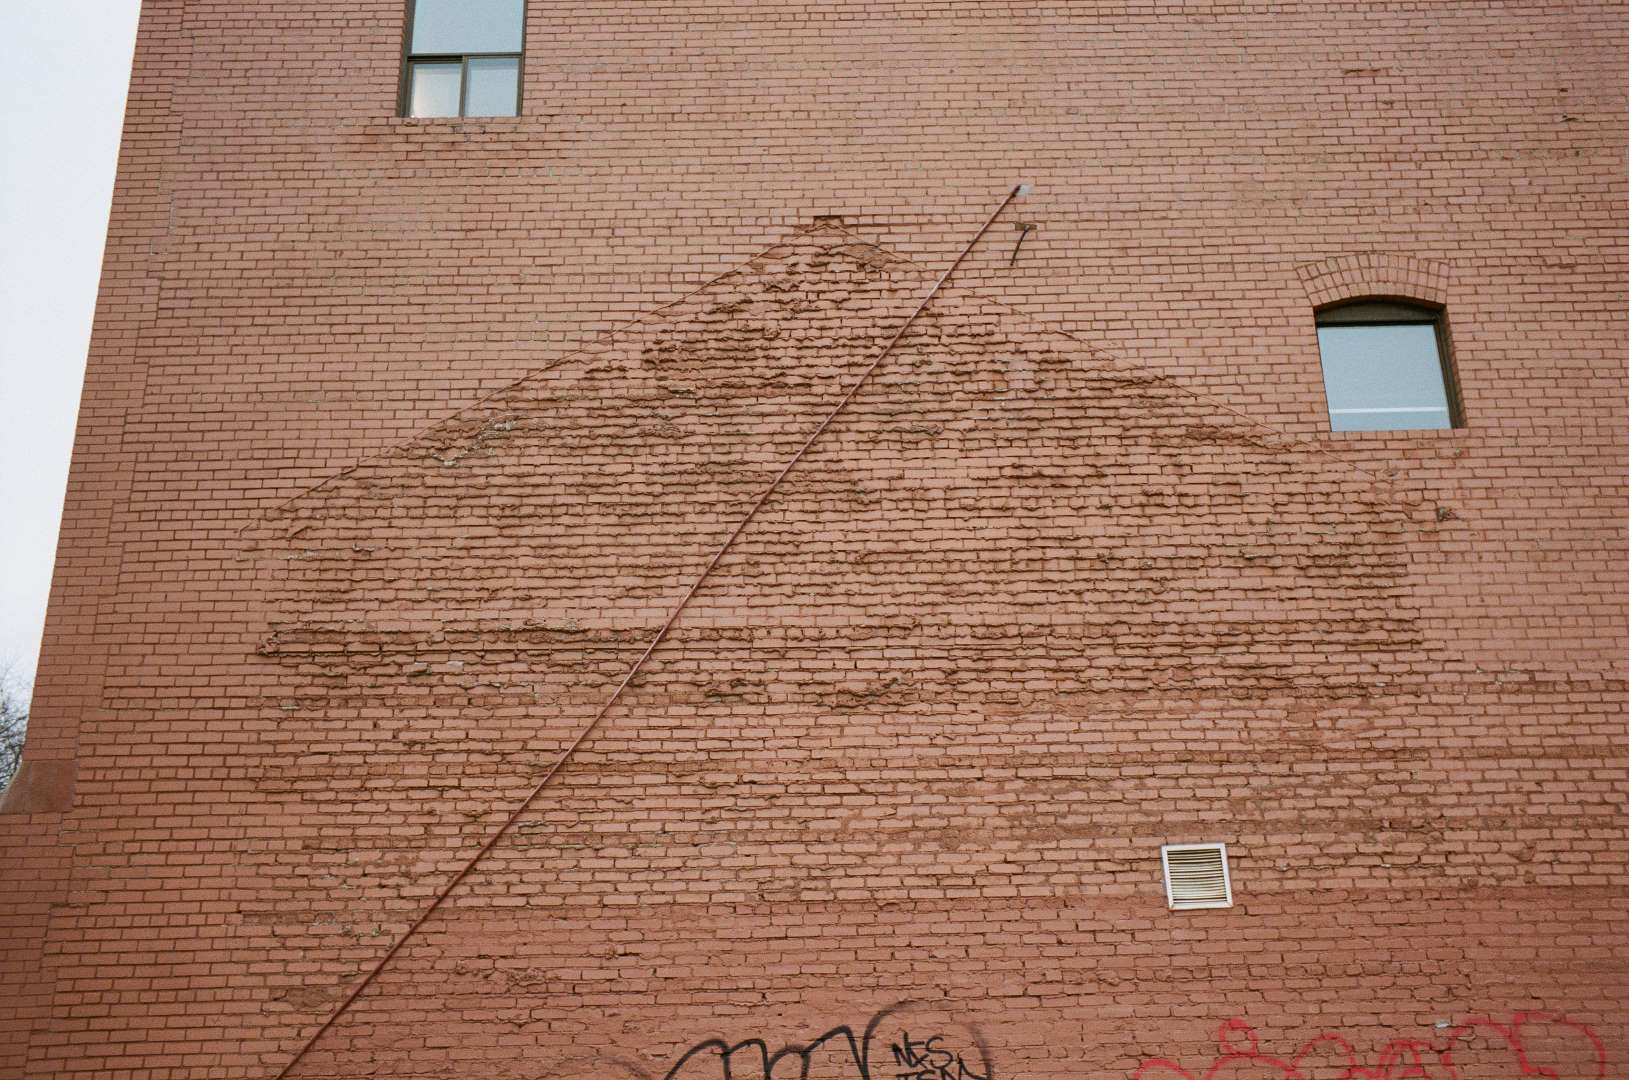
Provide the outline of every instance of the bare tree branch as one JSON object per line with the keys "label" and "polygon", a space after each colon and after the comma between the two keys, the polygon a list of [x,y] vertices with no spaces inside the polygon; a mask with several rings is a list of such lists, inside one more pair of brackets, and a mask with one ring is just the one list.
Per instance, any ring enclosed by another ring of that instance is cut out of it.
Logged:
{"label": "bare tree branch", "polygon": [[29,713],[31,687],[24,684],[8,671],[0,672],[0,791],[4,791],[10,784],[20,766]]}

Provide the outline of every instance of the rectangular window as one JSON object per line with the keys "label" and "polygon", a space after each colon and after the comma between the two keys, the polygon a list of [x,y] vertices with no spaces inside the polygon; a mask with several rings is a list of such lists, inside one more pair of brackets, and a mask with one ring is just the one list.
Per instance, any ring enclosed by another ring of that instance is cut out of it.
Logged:
{"label": "rectangular window", "polygon": [[519,116],[525,0],[410,0],[400,109],[404,116],[417,118]]}

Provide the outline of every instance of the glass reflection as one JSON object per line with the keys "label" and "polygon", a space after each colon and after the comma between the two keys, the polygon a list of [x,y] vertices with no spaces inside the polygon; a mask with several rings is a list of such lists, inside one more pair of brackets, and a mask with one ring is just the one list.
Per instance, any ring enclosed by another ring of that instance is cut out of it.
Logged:
{"label": "glass reflection", "polygon": [[469,62],[467,97],[465,111],[465,116],[517,116],[520,61],[516,58],[472,58]]}
{"label": "glass reflection", "polygon": [[517,53],[521,51],[523,27],[524,0],[417,0],[414,9],[410,52],[417,54]]}
{"label": "glass reflection", "polygon": [[1331,425],[1333,431],[1371,431],[1451,428],[1452,424],[1435,325],[1425,324],[1319,326],[1318,338]]}
{"label": "glass reflection", "polygon": [[459,113],[462,73],[462,64],[441,62],[415,62],[411,65],[408,115],[412,117],[457,117]]}

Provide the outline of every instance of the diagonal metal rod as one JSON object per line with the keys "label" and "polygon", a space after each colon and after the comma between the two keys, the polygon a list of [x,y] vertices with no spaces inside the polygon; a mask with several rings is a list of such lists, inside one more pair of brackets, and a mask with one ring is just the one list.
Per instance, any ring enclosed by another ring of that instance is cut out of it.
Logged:
{"label": "diagonal metal rod", "polygon": [[372,983],[447,898],[508,833],[610,711],[670,631],[699,589],[780,484],[859,392],[973,248],[1024,187],[1015,186],[936,281],[855,382],[758,495],[667,616],[662,625],[611,694],[498,829],[489,836],[342,1001],[277,1075],[275,1080],[283,1080]]}

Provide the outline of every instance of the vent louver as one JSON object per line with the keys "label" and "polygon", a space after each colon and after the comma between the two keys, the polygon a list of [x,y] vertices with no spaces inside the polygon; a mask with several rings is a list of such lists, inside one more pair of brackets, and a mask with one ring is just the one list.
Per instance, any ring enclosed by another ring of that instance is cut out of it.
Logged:
{"label": "vent louver", "polygon": [[1161,850],[1169,908],[1176,910],[1231,907],[1232,903],[1231,886],[1225,844],[1218,843],[1164,845]]}

